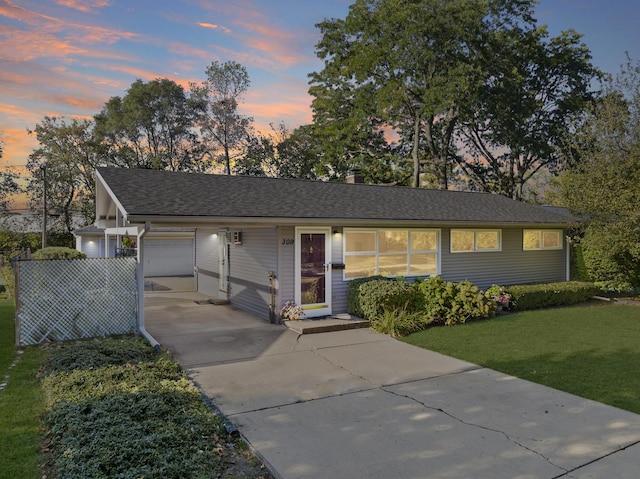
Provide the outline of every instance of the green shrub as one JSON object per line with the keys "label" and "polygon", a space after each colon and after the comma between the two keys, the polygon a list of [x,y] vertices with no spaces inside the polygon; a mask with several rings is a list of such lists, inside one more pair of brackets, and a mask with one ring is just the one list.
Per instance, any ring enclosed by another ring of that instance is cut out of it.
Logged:
{"label": "green shrub", "polygon": [[487,318],[495,315],[496,304],[474,285],[468,281],[462,281],[458,283],[448,282],[436,275],[423,281],[415,281],[414,286],[418,294],[416,305],[427,317],[428,323],[451,325],[477,319]]}
{"label": "green shrub", "polygon": [[87,340],[74,343],[73,347],[65,347],[48,356],[43,365],[42,375],[47,375],[78,370],[91,370],[111,365],[122,365],[132,362],[148,361],[153,359],[155,352],[146,341],[140,338],[134,339],[127,337],[121,338],[108,338]]}
{"label": "green shrub", "polygon": [[3,284],[4,292],[6,292],[6,299],[14,299],[15,295],[15,277],[13,269],[9,264],[0,266],[0,277]]}
{"label": "green shrub", "polygon": [[429,318],[421,312],[410,312],[406,308],[392,309],[386,308],[370,320],[371,328],[383,334],[387,334],[395,338],[405,336],[425,329],[431,322]]}
{"label": "green shrub", "polygon": [[220,476],[223,468],[220,452],[225,433],[221,420],[211,412],[201,399],[201,393],[188,379],[178,365],[163,355],[156,355],[150,346],[137,339],[108,340],[102,345],[95,341],[66,344],[54,351],[44,367],[42,385],[45,394],[47,411],[43,419],[49,456],[46,466],[54,472],[53,477],[76,479],[92,477],[198,478]]}
{"label": "green shrub", "polygon": [[369,277],[360,278],[349,281],[349,284],[347,294],[348,312],[352,315],[359,317],[363,317],[363,312],[360,305],[360,286],[370,281],[385,279],[383,276],[377,275]]}
{"label": "green shrub", "polygon": [[86,254],[72,248],[60,247],[53,246],[51,247],[47,247],[37,251],[33,254],[32,258],[37,260],[54,259],[86,259]]}
{"label": "green shrub", "polygon": [[580,303],[585,301],[597,294],[599,290],[597,286],[592,283],[572,281],[574,282],[567,282],[540,284],[520,285],[509,286],[508,289],[512,296],[512,302],[514,309],[522,311],[547,307],[570,305]]}
{"label": "green shrub", "polygon": [[381,314],[386,310],[396,310],[407,309],[412,311],[415,296],[413,286],[401,280],[378,279],[362,283],[359,288],[358,299],[359,305],[363,318],[371,320]]}

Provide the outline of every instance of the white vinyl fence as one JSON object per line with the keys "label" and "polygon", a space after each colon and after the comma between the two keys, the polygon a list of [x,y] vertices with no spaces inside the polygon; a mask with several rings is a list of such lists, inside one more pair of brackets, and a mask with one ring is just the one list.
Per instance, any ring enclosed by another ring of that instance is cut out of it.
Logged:
{"label": "white vinyl fence", "polygon": [[16,262],[16,341],[18,345],[31,345],[49,341],[58,341],[136,332],[137,308],[136,258],[90,258],[70,260],[36,260]]}

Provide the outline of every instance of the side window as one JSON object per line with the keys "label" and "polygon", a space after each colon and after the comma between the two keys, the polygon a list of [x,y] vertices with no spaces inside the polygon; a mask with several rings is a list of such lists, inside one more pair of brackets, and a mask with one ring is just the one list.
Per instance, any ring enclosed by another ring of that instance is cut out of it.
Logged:
{"label": "side window", "polygon": [[563,248],[562,237],[562,230],[523,230],[523,251],[546,250],[557,250]]}
{"label": "side window", "polygon": [[501,230],[467,229],[451,229],[451,253],[472,252],[492,252],[501,251]]}

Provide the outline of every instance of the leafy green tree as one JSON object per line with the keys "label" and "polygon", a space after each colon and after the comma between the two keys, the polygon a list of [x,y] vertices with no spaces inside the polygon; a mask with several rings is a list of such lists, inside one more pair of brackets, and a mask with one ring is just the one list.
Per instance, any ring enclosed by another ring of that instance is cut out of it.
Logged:
{"label": "leafy green tree", "polygon": [[194,130],[194,111],[182,87],[170,79],[157,79],[146,83],[138,79],[131,86],[124,97],[112,97],[105,105],[102,111],[95,116],[95,134],[99,142],[105,146],[110,162],[119,166],[131,168],[146,168],[176,171],[189,171],[207,169],[201,164],[203,149]]}
{"label": "leafy green tree", "polygon": [[501,194],[519,200],[523,199],[526,185],[542,171],[557,172],[562,166],[562,153],[563,139],[571,127],[571,118],[582,111],[593,97],[590,86],[601,74],[590,62],[590,51],[575,31],[565,32],[549,40],[546,26],[530,30],[513,29],[498,37],[489,45],[493,60],[488,65],[488,76],[482,86],[469,115],[460,122],[459,137],[466,147],[457,156],[457,164],[472,189]]}
{"label": "leafy green tree", "polygon": [[[9,170],[0,172],[0,214],[7,213],[10,205],[12,196],[19,192],[20,188],[17,182],[18,176],[16,173]],[[0,139],[0,160],[3,156],[3,147],[4,143]]]}
{"label": "leafy green tree", "polygon": [[252,135],[253,118],[242,115],[238,112],[239,103],[249,87],[250,83],[249,76],[245,67],[236,62],[230,61],[222,63],[213,61],[206,70],[207,79],[199,84],[191,83],[191,104],[196,114],[196,125],[200,128],[201,134],[205,142],[205,151],[211,162],[222,164],[227,174],[231,174],[232,157],[240,156],[242,150],[247,144]]}
{"label": "leafy green tree", "polygon": [[259,134],[250,139],[245,155],[237,160],[234,169],[237,174],[286,178],[317,179],[318,175],[316,168],[319,153],[307,126],[302,126],[291,132],[283,122],[276,125],[271,123],[271,131],[267,134]]}
{"label": "leafy green tree", "polygon": [[581,241],[586,265],[592,278],[613,287],[640,286],[640,169],[640,65],[629,61],[621,70],[618,75],[607,82],[603,96],[592,104],[586,115],[582,116],[577,129],[567,141],[574,158],[580,159],[572,168],[560,174],[558,185],[563,204],[584,221],[584,235]]}
{"label": "leafy green tree", "polygon": [[[38,211],[42,209],[44,190],[44,179],[46,174],[47,198],[48,211],[55,213],[61,229],[69,234],[73,228],[73,216],[77,213],[83,214],[86,225],[94,220],[95,181],[94,176],[95,167],[101,163],[101,151],[94,139],[92,131],[94,125],[91,121],[74,119],[70,120],[54,117],[46,117],[29,134],[35,134],[39,145],[29,157],[27,168],[31,174],[26,190],[31,208]],[[51,225],[55,230],[55,221]]]}
{"label": "leafy green tree", "polygon": [[468,112],[467,105],[474,103],[488,74],[487,67],[491,60],[488,47],[507,30],[531,27],[531,1],[501,0],[482,2],[471,0],[444,2],[437,0],[355,0],[345,20],[331,19],[318,24],[323,37],[317,46],[317,54],[324,62],[324,70],[312,74],[310,92],[313,97],[314,121],[319,130],[333,132],[325,137],[338,144],[342,139],[339,134],[343,133],[347,143],[359,144],[354,139],[378,138],[384,126],[390,127],[402,135],[401,140],[410,145],[412,185],[418,187],[423,170],[435,176],[439,188],[448,188],[453,138],[456,126]]}

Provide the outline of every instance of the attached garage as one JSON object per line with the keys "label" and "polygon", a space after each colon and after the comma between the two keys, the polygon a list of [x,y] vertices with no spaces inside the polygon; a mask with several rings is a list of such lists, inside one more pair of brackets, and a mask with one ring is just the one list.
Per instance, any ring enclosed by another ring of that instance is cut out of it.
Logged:
{"label": "attached garage", "polygon": [[146,277],[192,276],[194,273],[194,235],[192,233],[187,236],[183,235],[150,235],[144,238],[143,243],[144,272]]}

